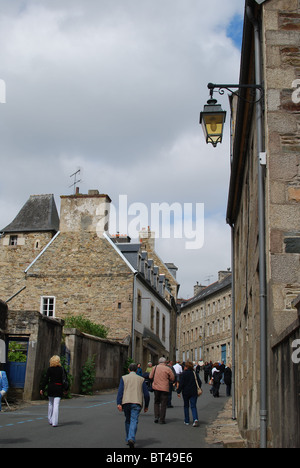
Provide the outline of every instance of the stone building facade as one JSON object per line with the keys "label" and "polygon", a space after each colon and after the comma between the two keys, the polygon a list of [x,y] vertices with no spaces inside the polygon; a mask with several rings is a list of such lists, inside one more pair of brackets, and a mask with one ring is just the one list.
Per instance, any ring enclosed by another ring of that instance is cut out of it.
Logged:
{"label": "stone building facade", "polygon": [[59,229],[59,219],[55,201],[53,195],[32,195],[28,200],[11,223],[0,231],[0,253],[1,289],[0,298],[6,302],[25,286],[24,275],[25,269],[29,266],[33,259],[37,257],[52,239]]}
{"label": "stone building facade", "polygon": [[[254,98],[249,89],[240,90],[235,122],[227,219],[232,228],[234,268],[233,276],[236,355],[236,412],[240,430],[251,446],[271,446],[284,444],[293,439],[286,434],[280,438],[278,434],[287,416],[284,411],[285,405],[278,405],[274,383],[280,381],[280,369],[276,364],[274,345],[278,346],[279,338],[292,327],[296,333],[297,312],[292,302],[300,293],[300,147],[299,143],[300,113],[299,87],[300,69],[300,0],[245,0],[246,8],[240,77],[240,84],[258,84],[258,77],[260,73],[264,89],[261,101]],[[281,395],[287,401],[296,401],[295,412],[299,412],[299,383],[296,378],[296,387],[290,387],[289,382]],[[289,369],[296,365],[291,362],[292,349],[286,356]],[[263,206],[262,216],[259,216],[259,206]],[[258,194],[262,187],[262,204]],[[286,432],[290,431],[287,423]],[[257,112],[261,103],[261,111]],[[278,415],[279,408],[283,411]]]}
{"label": "stone building facade", "polygon": [[[143,251],[141,243],[136,246],[127,243],[127,250],[119,240],[109,235],[109,217],[110,197],[90,190],[88,195],[78,194],[61,197],[61,213],[59,223],[56,227],[44,225],[45,232],[41,232],[39,222],[41,216],[38,203],[33,209],[25,205],[13,223],[2,230],[3,234],[0,240],[0,257],[1,273],[0,296],[6,298],[19,292],[12,300],[13,308],[20,310],[39,310],[44,316],[64,318],[68,315],[82,315],[96,323],[101,323],[109,328],[109,339],[131,344],[132,356],[145,364],[150,358],[155,361],[162,354],[169,357],[175,348],[174,335],[172,329],[175,312],[174,299],[168,285],[175,280],[165,265],[158,265]],[[151,329],[151,306],[157,315],[156,327]],[[154,284],[154,275],[147,276],[155,267],[157,280]],[[25,213],[28,213],[26,232],[23,225]],[[142,258],[148,270],[142,271]],[[49,206],[51,198],[47,196]]]}
{"label": "stone building facade", "polygon": [[231,320],[232,314],[231,291],[231,272],[221,272],[220,270],[218,281],[207,287],[197,285],[194,289],[195,294],[193,298],[182,304],[180,311],[179,361],[184,361],[189,360],[196,361],[223,361],[228,364],[232,361],[232,333]]}

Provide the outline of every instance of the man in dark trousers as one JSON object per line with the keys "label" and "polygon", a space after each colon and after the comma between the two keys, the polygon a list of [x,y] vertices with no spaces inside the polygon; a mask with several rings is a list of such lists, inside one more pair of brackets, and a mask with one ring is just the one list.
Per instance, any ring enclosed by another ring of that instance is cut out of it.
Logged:
{"label": "man in dark trousers", "polygon": [[144,401],[144,412],[146,413],[148,410],[150,398],[147,386],[144,378],[136,374],[138,366],[132,362],[129,367],[129,374],[122,377],[119,386],[117,398],[117,407],[120,412],[124,411],[125,416],[125,420],[126,442],[131,449],[135,447],[136,438],[135,440],[138,425],[138,421],[141,410],[143,406],[143,399]]}
{"label": "man in dark trousers", "polygon": [[159,364],[153,368],[149,376],[150,380],[153,380],[152,388],[153,388],[155,396],[154,407],[155,418],[154,423],[166,424],[165,417],[170,388],[170,382],[174,382],[175,379],[174,374],[171,369],[167,365],[166,358],[162,357],[159,360]]}

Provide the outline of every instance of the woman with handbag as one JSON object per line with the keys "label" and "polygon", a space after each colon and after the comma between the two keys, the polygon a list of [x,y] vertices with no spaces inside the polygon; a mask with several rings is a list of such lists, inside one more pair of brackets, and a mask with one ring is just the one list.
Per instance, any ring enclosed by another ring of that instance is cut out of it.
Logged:
{"label": "woman with handbag", "polygon": [[60,357],[55,355],[51,357],[50,362],[50,366],[47,371],[46,375],[42,383],[40,394],[43,395],[46,386],[48,385],[48,397],[49,401],[48,410],[48,418],[49,424],[54,427],[58,427],[58,421],[60,401],[63,395],[63,392],[67,390],[65,386],[65,373],[60,361]]}
{"label": "woman with handbag", "polygon": [[178,397],[180,398],[180,393],[182,393],[184,402],[184,424],[188,426],[190,422],[189,413],[189,408],[191,408],[193,419],[193,427],[198,427],[199,424],[197,408],[197,402],[198,396],[202,395],[202,389],[201,391],[202,383],[199,374],[194,373],[193,364],[194,363],[188,362],[185,363],[184,372],[180,376],[178,389],[177,390]]}

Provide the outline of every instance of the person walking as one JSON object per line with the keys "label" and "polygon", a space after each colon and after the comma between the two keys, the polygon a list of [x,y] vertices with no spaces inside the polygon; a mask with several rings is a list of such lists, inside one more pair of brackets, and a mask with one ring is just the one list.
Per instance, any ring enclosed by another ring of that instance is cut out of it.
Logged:
{"label": "person walking", "polygon": [[137,429],[139,416],[143,406],[143,399],[144,401],[144,412],[146,413],[149,407],[150,397],[146,383],[144,378],[138,375],[137,374],[138,366],[133,362],[129,367],[129,374],[122,377],[120,381],[117,398],[117,407],[120,412],[124,411],[125,421],[126,443],[131,448],[135,447]]}
{"label": "person walking", "polygon": [[173,366],[173,362],[168,360],[167,365],[172,371],[174,376],[174,380],[172,383],[170,380],[169,385],[169,393],[167,405],[167,408],[173,408],[172,401],[172,397],[174,385],[174,383],[176,379],[176,374]]}
{"label": "person walking", "polygon": [[221,374],[221,384],[224,384],[224,378],[225,366],[226,368],[224,361],[221,361],[220,365],[219,363],[219,370]]}
{"label": "person walking", "polygon": [[207,384],[209,380],[211,369],[211,367],[209,363],[207,362],[205,362],[204,369],[204,378],[205,384]]}
{"label": "person walking", "polygon": [[183,370],[182,366],[179,361],[176,361],[176,363],[173,367],[174,370],[176,375],[176,382],[175,384],[177,388],[179,384],[179,380],[181,373],[182,375]]}
{"label": "person walking", "polygon": [[143,376],[143,372],[142,370],[141,363],[138,363],[137,366],[137,375],[142,376]]}
{"label": "person walking", "polygon": [[49,424],[53,427],[58,427],[59,410],[60,402],[63,395],[64,388],[63,387],[64,373],[59,356],[55,355],[50,358],[50,366],[47,371],[46,375],[42,382],[40,393],[42,396],[45,391],[46,386],[48,385],[48,397],[49,401],[48,408],[48,418]]}
{"label": "person walking", "polygon": [[219,363],[215,363],[213,366],[212,373],[212,393],[215,399],[219,397],[219,392],[221,381],[222,375],[219,369]]}
{"label": "person walking", "polygon": [[198,427],[199,423],[197,408],[198,391],[198,387],[200,388],[202,387],[202,383],[198,373],[193,370],[193,363],[186,361],[184,370],[180,377],[179,384],[177,391],[178,397],[180,398],[182,392],[184,403],[184,425],[190,425],[190,419],[189,408],[191,408],[192,415],[193,419],[193,427]]}
{"label": "person walking", "polygon": [[232,373],[231,366],[229,363],[228,366],[226,366],[224,373],[224,380],[226,387],[226,396],[231,396],[232,377]]}
{"label": "person walking", "polygon": [[166,424],[165,418],[166,416],[166,412],[169,395],[170,382],[174,382],[175,378],[172,370],[168,367],[166,362],[166,358],[162,357],[159,360],[159,364],[153,368],[149,377],[151,381],[153,379],[152,387],[154,391],[155,399],[154,403],[155,423]]}
{"label": "person walking", "polygon": [[2,396],[3,398],[6,394],[9,388],[9,386],[7,376],[5,371],[0,371],[0,412],[2,408],[1,404],[2,402]]}

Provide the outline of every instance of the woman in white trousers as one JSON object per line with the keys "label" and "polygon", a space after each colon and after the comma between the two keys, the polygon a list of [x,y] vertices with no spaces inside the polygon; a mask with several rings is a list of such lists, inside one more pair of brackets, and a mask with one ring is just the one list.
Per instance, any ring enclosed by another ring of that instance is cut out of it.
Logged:
{"label": "woman in white trousers", "polygon": [[50,366],[48,369],[40,390],[40,394],[43,395],[46,386],[48,385],[48,396],[49,400],[48,411],[48,418],[49,424],[54,427],[58,427],[59,407],[60,403],[63,393],[63,371],[60,360],[60,356],[53,356],[50,360]]}

